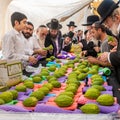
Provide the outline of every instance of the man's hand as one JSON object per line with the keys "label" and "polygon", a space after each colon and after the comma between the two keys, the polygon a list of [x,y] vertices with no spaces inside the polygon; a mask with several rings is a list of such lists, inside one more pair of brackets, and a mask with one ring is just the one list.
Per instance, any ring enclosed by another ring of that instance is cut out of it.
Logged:
{"label": "man's hand", "polygon": [[101,54],[100,54],[98,58],[97,59],[103,62],[107,62],[108,60],[108,56],[109,52],[105,52]]}
{"label": "man's hand", "polygon": [[85,51],[83,51],[81,52],[81,56],[85,56],[87,53],[86,49]]}
{"label": "man's hand", "polygon": [[111,52],[116,52],[117,50],[117,46],[114,47],[114,48],[109,51]]}
{"label": "man's hand", "polygon": [[38,53],[42,56],[46,56],[47,54],[47,50],[39,50],[39,52]]}
{"label": "man's hand", "polygon": [[30,56],[29,59],[29,63],[36,64],[38,60],[36,60],[38,59],[33,56]]}
{"label": "man's hand", "polygon": [[97,58],[96,58],[89,56],[88,59],[89,62],[93,64],[97,64],[103,66],[111,66],[111,64],[107,61],[104,62],[100,60]]}
{"label": "man's hand", "polygon": [[91,56],[89,56],[88,59],[89,62],[93,64],[100,64],[98,62],[100,61],[96,58]]}
{"label": "man's hand", "polygon": [[117,46],[117,42],[115,41],[109,41],[108,44],[112,46]]}

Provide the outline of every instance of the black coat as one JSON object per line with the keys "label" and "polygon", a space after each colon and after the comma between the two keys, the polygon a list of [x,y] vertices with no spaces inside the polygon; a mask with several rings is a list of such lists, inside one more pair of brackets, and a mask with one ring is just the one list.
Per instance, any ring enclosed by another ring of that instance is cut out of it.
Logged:
{"label": "black coat", "polygon": [[[51,38],[50,33],[48,33],[46,37],[44,45],[46,46],[44,47],[47,47],[51,45],[53,46],[53,52],[51,54],[48,50],[47,57],[54,56],[58,56],[54,53],[56,52],[55,48],[55,44],[53,42]],[[63,40],[61,38],[62,36],[60,30],[58,33],[58,38],[57,36],[58,40],[57,38],[58,42],[58,44],[59,54],[62,48]]]}
{"label": "black coat", "polygon": [[[115,52],[110,53],[109,58],[112,65],[113,67],[114,65],[114,69],[116,73],[117,80],[120,84],[120,42],[119,40],[118,43],[117,51]],[[120,40],[120,36],[119,39]]]}
{"label": "black coat", "polygon": [[86,49],[87,53],[86,56],[91,56],[96,57],[97,55],[97,53],[94,48],[95,46],[93,41],[89,41],[89,43],[86,43],[88,42],[84,39],[82,39],[81,42],[83,46],[82,51],[85,51]]}
{"label": "black coat", "polygon": [[69,45],[65,46],[64,47],[62,50],[68,52],[70,52],[72,45],[72,41]]}

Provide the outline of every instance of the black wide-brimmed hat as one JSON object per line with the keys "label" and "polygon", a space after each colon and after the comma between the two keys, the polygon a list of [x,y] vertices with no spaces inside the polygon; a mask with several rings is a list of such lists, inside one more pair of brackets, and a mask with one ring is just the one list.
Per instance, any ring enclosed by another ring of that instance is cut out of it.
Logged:
{"label": "black wide-brimmed hat", "polygon": [[110,16],[115,9],[118,8],[119,0],[116,4],[113,0],[105,0],[98,6],[97,11],[101,17],[101,23],[103,23],[106,19],[109,15]]}
{"label": "black wide-brimmed hat", "polygon": [[67,36],[72,39],[74,35],[75,34],[71,31],[70,31]]}
{"label": "black wide-brimmed hat", "polygon": [[87,17],[87,23],[86,24],[82,24],[82,26],[89,26],[93,24],[94,22],[99,21],[99,16],[95,15],[91,15]]}
{"label": "black wide-brimmed hat", "polygon": [[46,24],[48,28],[53,29],[61,29],[62,27],[61,23],[60,25],[57,19],[51,19],[51,22],[50,22]]}
{"label": "black wide-brimmed hat", "polygon": [[71,26],[78,27],[76,26],[74,21],[70,21],[69,24],[66,25],[69,27]]}

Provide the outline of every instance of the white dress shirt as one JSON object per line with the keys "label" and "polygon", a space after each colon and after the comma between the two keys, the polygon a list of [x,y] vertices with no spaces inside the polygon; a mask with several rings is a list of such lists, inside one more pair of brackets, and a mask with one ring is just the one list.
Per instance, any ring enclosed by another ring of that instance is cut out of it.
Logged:
{"label": "white dress shirt", "polygon": [[33,54],[35,49],[40,49],[40,47],[38,43],[36,38],[32,36],[33,37],[31,37],[28,39],[25,38],[25,54],[28,55],[32,55]]}
{"label": "white dress shirt", "polygon": [[11,32],[6,33],[3,39],[2,44],[2,50],[3,58],[7,60],[16,60],[27,61],[29,60],[29,56],[27,55],[25,55],[25,48],[24,50],[25,46],[25,41],[24,37],[22,33],[17,31],[14,29],[10,31]]}

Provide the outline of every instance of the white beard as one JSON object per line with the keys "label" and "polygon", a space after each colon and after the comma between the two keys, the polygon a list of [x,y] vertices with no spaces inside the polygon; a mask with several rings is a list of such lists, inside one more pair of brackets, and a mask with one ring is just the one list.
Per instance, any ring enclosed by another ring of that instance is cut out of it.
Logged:
{"label": "white beard", "polygon": [[114,23],[111,28],[110,28],[112,32],[114,35],[118,35],[118,34],[120,30],[120,24],[118,24]]}

